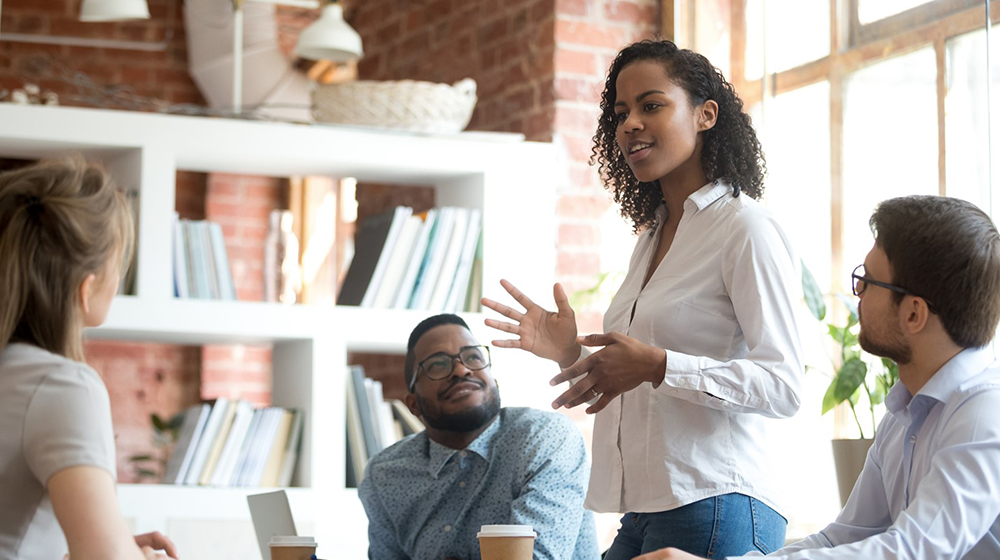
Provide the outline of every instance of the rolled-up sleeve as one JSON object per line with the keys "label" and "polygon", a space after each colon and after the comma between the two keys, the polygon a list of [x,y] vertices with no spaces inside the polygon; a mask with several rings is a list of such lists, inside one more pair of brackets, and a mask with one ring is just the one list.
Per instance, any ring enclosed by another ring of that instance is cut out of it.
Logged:
{"label": "rolled-up sleeve", "polygon": [[[746,354],[738,358],[722,360],[666,349],[666,368],[664,382],[657,388],[701,405],[726,411],[756,413],[769,417],[784,418],[793,416],[801,405],[801,377],[803,370],[796,311],[800,298],[799,270],[794,261],[789,243],[768,215],[754,215],[732,221],[730,234],[721,256],[722,278],[746,346]],[[692,324],[686,328],[698,329],[704,326]]]}

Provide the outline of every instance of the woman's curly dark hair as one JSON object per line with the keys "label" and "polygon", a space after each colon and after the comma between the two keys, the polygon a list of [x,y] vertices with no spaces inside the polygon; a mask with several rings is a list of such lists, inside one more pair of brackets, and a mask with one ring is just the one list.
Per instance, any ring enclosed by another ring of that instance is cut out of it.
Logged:
{"label": "woman's curly dark hair", "polygon": [[616,138],[617,121],[614,108],[617,96],[616,81],[621,71],[629,64],[641,60],[655,60],[661,62],[673,82],[685,90],[692,107],[711,99],[719,105],[717,120],[713,128],[703,132],[702,167],[709,181],[724,180],[731,184],[735,198],[740,191],[757,200],[763,195],[763,182],[766,166],[760,143],[735,89],[705,57],[687,49],[680,49],[672,42],[665,40],[645,40],[632,44],[620,51],[610,67],[601,101],[601,116],[593,141],[591,164],[597,163],[605,187],[612,191],[615,202],[620,204],[623,217],[632,221],[634,233],[655,225],[655,211],[664,201],[658,182],[641,182],[636,179],[618,146]]}

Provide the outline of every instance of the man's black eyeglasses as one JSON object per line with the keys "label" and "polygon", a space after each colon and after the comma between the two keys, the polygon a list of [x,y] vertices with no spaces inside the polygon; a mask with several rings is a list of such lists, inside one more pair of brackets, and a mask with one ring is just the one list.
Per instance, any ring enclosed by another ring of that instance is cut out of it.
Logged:
{"label": "man's black eyeglasses", "polygon": [[446,379],[453,371],[456,357],[469,371],[478,371],[491,366],[491,361],[489,347],[484,345],[468,346],[461,348],[459,354],[450,354],[443,352],[436,353],[421,361],[418,365],[409,385],[409,391],[413,392],[418,376],[422,371],[427,378],[434,380]]}
{"label": "man's black eyeglasses", "polygon": [[927,303],[928,307],[931,311],[936,313],[935,309],[927,299],[920,296],[907,289],[891,284],[874,280],[865,276],[864,264],[856,266],[852,274],[852,291],[855,296],[860,296],[866,289],[869,284],[880,287],[905,295],[920,297]]}

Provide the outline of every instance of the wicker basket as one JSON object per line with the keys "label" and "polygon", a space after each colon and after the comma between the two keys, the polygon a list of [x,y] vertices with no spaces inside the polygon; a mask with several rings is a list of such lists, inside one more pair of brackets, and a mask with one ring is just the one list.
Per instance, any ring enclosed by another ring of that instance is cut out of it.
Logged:
{"label": "wicker basket", "polygon": [[463,130],[471,118],[476,101],[476,84],[474,80],[466,78],[452,85],[410,80],[394,81],[361,81],[317,86],[312,93],[312,115],[317,122],[361,125],[440,133],[453,133]]}

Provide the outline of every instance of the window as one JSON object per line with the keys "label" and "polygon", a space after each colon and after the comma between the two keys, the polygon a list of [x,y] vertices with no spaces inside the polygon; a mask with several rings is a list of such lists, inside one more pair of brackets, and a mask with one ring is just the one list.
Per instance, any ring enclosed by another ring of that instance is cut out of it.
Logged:
{"label": "window", "polygon": [[[987,68],[986,0],[665,0],[663,6],[674,8],[674,37],[679,44],[707,55],[732,82],[749,109],[766,153],[768,168],[764,203],[773,211],[823,291],[850,294],[849,272],[863,259],[873,242],[867,221],[877,201],[905,194],[944,194],[965,198],[1000,217],[1000,162],[1000,141],[1000,40],[991,36],[991,69]],[[803,536],[832,521],[840,505],[834,492],[829,436],[856,437],[857,427],[851,414],[819,416],[828,379],[812,371],[805,376],[803,408],[794,422],[775,422],[777,440],[770,445],[777,477],[785,482],[786,511],[791,513],[789,537]],[[802,335],[807,364],[814,367],[829,363],[821,325],[804,313]],[[993,23],[1000,23],[1000,10],[993,9]],[[839,312],[840,304],[829,300],[827,305]],[[831,482],[817,486],[817,476]]]}

